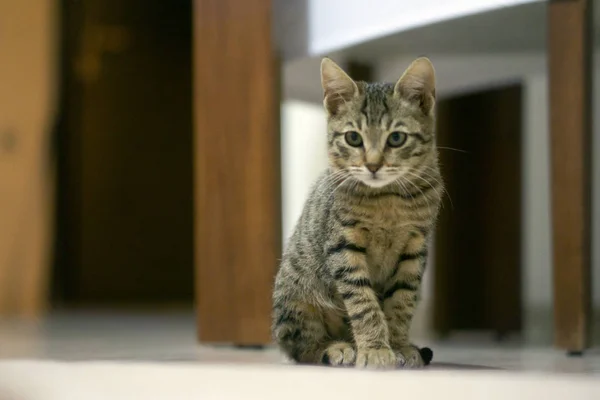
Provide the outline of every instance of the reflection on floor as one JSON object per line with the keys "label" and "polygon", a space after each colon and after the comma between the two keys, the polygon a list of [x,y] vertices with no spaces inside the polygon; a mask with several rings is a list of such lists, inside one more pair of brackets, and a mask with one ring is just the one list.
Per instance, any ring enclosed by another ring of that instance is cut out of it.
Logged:
{"label": "reflection on floor", "polygon": [[[47,359],[72,361],[97,360],[142,361],[196,363],[224,363],[277,364],[285,362],[277,350],[272,347],[261,350],[242,349],[229,346],[201,346],[196,343],[194,318],[191,313],[148,314],[104,313],[68,313],[56,314],[39,324],[0,320],[0,359]],[[434,360],[429,369],[487,369],[588,374],[600,374],[600,349],[590,350],[582,357],[567,357],[565,353],[548,347],[523,346],[514,341],[497,342],[474,336],[443,341],[418,343],[434,349]]]}

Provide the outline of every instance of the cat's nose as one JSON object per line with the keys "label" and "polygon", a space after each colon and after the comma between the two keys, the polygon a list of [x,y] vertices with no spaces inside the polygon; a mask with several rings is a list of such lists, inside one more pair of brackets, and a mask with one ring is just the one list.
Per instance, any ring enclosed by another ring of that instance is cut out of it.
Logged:
{"label": "cat's nose", "polygon": [[375,173],[381,168],[382,164],[380,163],[367,163],[365,165],[370,172]]}

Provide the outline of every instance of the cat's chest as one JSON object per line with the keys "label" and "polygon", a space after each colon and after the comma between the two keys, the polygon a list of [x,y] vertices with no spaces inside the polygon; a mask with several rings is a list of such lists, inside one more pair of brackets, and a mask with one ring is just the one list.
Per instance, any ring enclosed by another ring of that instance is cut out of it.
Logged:
{"label": "cat's chest", "polygon": [[411,236],[411,230],[409,226],[399,226],[395,224],[386,223],[381,226],[372,226],[368,228],[366,241],[367,259],[371,276],[374,281],[383,281],[388,274],[387,272],[392,270],[398,261],[399,256],[402,252]]}
{"label": "cat's chest", "polygon": [[392,204],[386,207],[382,207],[376,210],[367,218],[365,218],[360,228],[363,232],[367,251],[367,258],[371,276],[374,281],[379,281],[384,280],[390,270],[392,270],[396,264],[400,255],[410,239],[415,227],[409,212],[401,207],[396,207]]}
{"label": "cat's chest", "polygon": [[378,243],[385,244],[390,240],[394,241],[405,232],[410,230],[410,227],[414,221],[411,209],[394,198],[390,198],[356,205],[352,208],[362,228],[368,232],[370,238],[374,245]]}
{"label": "cat's chest", "polygon": [[426,223],[427,219],[415,214],[414,209],[404,203],[396,197],[390,196],[374,200],[366,200],[348,201],[338,210],[343,220],[357,223],[351,229],[358,245],[365,247],[371,278],[375,282],[384,281],[397,264],[400,255],[415,232],[419,232],[419,227]]}

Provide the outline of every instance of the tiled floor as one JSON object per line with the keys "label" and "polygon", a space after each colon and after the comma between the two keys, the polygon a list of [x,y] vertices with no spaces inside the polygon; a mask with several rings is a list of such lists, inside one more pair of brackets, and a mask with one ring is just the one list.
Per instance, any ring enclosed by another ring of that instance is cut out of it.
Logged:
{"label": "tiled floor", "polygon": [[[0,359],[48,359],[73,361],[96,360],[144,361],[194,363],[223,363],[278,364],[285,362],[274,347],[263,350],[247,350],[224,346],[216,347],[200,346],[196,343],[194,319],[191,313],[150,314],[78,313],[57,314],[38,324],[0,320]],[[600,375],[600,350],[591,350],[582,357],[567,357],[565,353],[548,347],[523,346],[515,341],[500,343],[474,336],[472,337],[431,343],[422,342],[434,350],[434,362],[429,369],[491,369]]]}

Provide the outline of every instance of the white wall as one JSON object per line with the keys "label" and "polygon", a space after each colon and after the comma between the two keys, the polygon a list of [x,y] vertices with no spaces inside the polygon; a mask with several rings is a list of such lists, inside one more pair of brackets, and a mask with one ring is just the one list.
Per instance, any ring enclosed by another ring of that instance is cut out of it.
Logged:
{"label": "white wall", "polygon": [[319,175],[327,166],[326,117],[322,105],[290,100],[282,102],[282,137],[281,141],[282,175],[282,225],[284,245],[286,243],[302,211],[303,206],[312,185]]}
{"label": "white wall", "polygon": [[310,55],[319,55],[334,51],[363,42],[413,28],[445,20],[492,10],[498,8],[535,2],[544,0],[437,0],[369,0],[367,7],[364,0],[308,0],[308,51]]}
{"label": "white wall", "polygon": [[550,189],[550,164],[548,120],[548,102],[547,75],[545,71],[526,76],[524,83],[523,118],[523,148],[524,152],[523,163],[523,243],[523,252],[522,257],[524,290],[523,291],[523,302],[531,309],[547,308],[551,304],[552,294],[552,263]]}
{"label": "white wall", "polygon": [[[441,54],[428,54],[436,70],[436,80],[438,96],[443,97],[459,92],[473,90],[487,86],[491,86],[521,79],[530,75],[545,71],[546,65],[545,55],[528,53],[513,53],[475,54],[471,53],[455,55]],[[418,54],[409,54],[399,57],[387,57],[380,60],[377,65],[377,79],[382,81],[395,82]]]}

